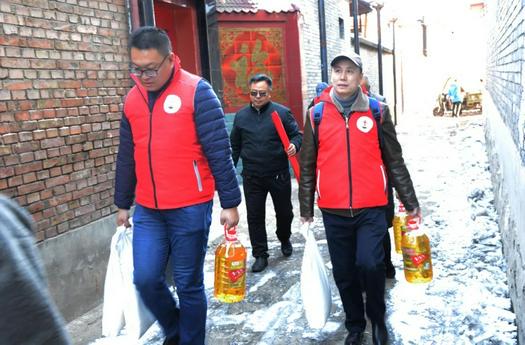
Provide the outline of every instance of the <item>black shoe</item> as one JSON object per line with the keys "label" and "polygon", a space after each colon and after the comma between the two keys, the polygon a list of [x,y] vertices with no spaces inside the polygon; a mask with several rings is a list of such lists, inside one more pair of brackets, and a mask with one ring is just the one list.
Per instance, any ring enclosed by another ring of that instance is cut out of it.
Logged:
{"label": "black shoe", "polygon": [[385,323],[380,323],[382,324],[372,324],[372,334],[373,344],[376,345],[387,345],[388,343],[388,333]]}
{"label": "black shoe", "polygon": [[267,266],[268,265],[268,261],[266,257],[262,257],[262,256],[260,257],[256,257],[256,259],[253,265],[252,266],[252,272],[260,272],[264,270]]}
{"label": "black shoe", "polygon": [[360,345],[362,344],[363,336],[363,332],[355,331],[354,332],[350,332],[347,336],[345,340],[344,345]]}
{"label": "black shoe", "polygon": [[292,255],[293,251],[293,247],[289,239],[286,241],[281,243],[281,248],[282,254],[286,257],[288,257]]}
{"label": "black shoe", "polygon": [[396,272],[395,268],[391,263],[390,265],[386,265],[386,267],[385,274],[387,279],[394,279],[395,277]]}

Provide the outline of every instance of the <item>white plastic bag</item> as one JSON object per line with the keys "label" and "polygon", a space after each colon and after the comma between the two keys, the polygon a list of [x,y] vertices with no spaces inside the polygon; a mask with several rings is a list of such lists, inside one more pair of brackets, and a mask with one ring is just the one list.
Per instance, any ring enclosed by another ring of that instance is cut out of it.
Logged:
{"label": "white plastic bag", "polygon": [[309,223],[304,233],[306,240],[301,271],[301,295],[306,316],[308,323],[311,328],[323,328],[330,313],[332,303],[330,285],[324,263],[322,258],[312,229]]}
{"label": "white plastic bag", "polygon": [[118,227],[112,239],[110,257],[108,264],[108,270],[105,283],[103,312],[102,325],[103,329],[102,334],[105,336],[117,336],[125,323],[125,328],[126,334],[129,338],[138,340],[147,330],[155,320],[152,314],[143,303],[133,282],[133,275],[132,228],[127,228],[123,227]]}
{"label": "white plastic bag", "polygon": [[119,241],[125,230],[125,227],[118,227],[116,233],[112,236],[110,248],[110,252],[104,286],[104,296],[102,322],[102,335],[114,337],[117,336],[124,325],[123,300],[122,296],[123,285],[122,276],[120,271],[119,254],[116,248]]}

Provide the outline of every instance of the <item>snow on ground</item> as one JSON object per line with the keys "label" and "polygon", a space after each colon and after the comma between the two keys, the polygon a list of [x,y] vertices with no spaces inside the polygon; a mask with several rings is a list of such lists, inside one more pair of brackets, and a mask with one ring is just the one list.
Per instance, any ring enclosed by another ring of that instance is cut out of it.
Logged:
{"label": "snow on ground", "polygon": [[[424,225],[431,240],[434,278],[430,284],[414,285],[399,277],[394,286],[387,291],[389,322],[398,343],[404,344],[517,344],[517,332],[514,324],[515,316],[511,309],[500,235],[497,223],[497,215],[493,206],[493,197],[487,158],[484,146],[483,127],[484,120],[481,115],[456,119],[448,118],[413,118],[398,128],[399,135],[424,213]],[[400,258],[396,264],[401,268],[402,264]]]}
{"label": "snow on ground", "polygon": [[[403,276],[401,256],[393,251],[392,258],[397,270],[396,280],[387,282],[387,320],[392,344],[517,344],[517,332],[508,292],[506,270],[495,210],[483,134],[483,116],[472,116],[456,118],[436,118],[420,116],[402,117],[397,130],[423,211],[423,225],[431,241],[434,278],[429,284],[408,284]],[[330,275],[333,301],[332,312],[325,327],[321,330],[309,329],[302,310],[299,279],[304,240],[299,232],[296,187],[294,183],[294,232],[292,236],[295,251],[291,258],[282,258],[274,232],[273,207],[268,201],[267,212],[270,254],[269,266],[263,273],[247,275],[247,295],[245,301],[234,304],[221,304],[213,298],[213,250],[221,240],[222,230],[218,223],[218,207],[214,209],[214,222],[210,236],[210,247],[205,264],[205,284],[209,302],[207,332],[207,341],[209,345],[272,344],[342,344],[346,333],[343,325],[344,315],[337,290]],[[154,324],[137,344],[160,345],[164,339],[158,325]],[[321,220],[317,216],[314,228],[318,243],[329,270],[331,269]],[[240,238],[250,252],[245,212],[241,207]],[[131,344],[122,336],[117,338],[101,338],[91,344]],[[364,343],[371,344],[369,329]],[[248,266],[254,262],[250,256]]]}

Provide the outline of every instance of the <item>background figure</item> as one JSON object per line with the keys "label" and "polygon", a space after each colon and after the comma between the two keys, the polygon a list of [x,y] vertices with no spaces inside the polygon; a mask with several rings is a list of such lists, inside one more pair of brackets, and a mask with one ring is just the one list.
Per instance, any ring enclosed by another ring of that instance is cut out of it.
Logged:
{"label": "background figure", "polygon": [[329,86],[327,83],[323,82],[319,82],[316,86],[316,95],[312,100],[308,107],[308,109],[315,105],[316,104],[318,99],[322,92],[323,91]]}
{"label": "background figure", "polygon": [[[256,259],[252,267],[252,272],[259,272],[265,269],[268,263],[268,247],[265,223],[265,207],[267,194],[270,193],[275,208],[277,229],[276,234],[281,244],[281,250],[284,256],[290,256],[294,250],[290,241],[293,210],[291,202],[291,184],[288,157],[295,155],[299,151],[302,141],[302,137],[295,119],[289,109],[277,103],[271,101],[272,79],[264,74],[257,74],[250,79],[250,103],[236,113],[230,137],[233,161],[236,166],[238,159],[242,157],[243,165],[243,187],[246,203],[249,232],[252,249],[252,254]],[[278,113],[285,129],[291,145],[285,151],[270,114],[274,111]]]}
{"label": "background figure", "polygon": [[361,85],[365,94],[376,99],[377,100],[383,103],[386,103],[386,98],[382,95],[378,93],[372,92],[371,87],[368,76],[364,75],[361,82]]}
{"label": "background figure", "polygon": [[461,107],[463,99],[461,92],[461,89],[458,84],[456,79],[455,78],[453,82],[450,86],[448,92],[448,96],[450,100],[452,103],[452,117],[457,117],[460,115],[461,111]]}
{"label": "background figure", "polygon": [[32,233],[33,224],[30,215],[14,202],[0,195],[0,344],[57,345],[66,345],[71,343],[65,329],[64,322],[49,294],[44,270]]}
{"label": "background figure", "polygon": [[[130,37],[131,74],[136,84],[126,96],[120,127],[120,139],[116,169],[115,202],[118,208],[117,224],[129,226],[129,210],[136,196],[136,206],[133,217],[133,248],[134,282],[144,303],[159,322],[166,337],[164,344],[175,345],[204,345],[207,303],[204,287],[204,260],[207,247],[214,193],[217,189],[222,209],[220,220],[228,229],[237,225],[239,217],[237,207],[242,201],[231,156],[231,152],[221,104],[207,81],[182,69],[178,56],[174,54],[166,32],[155,27],[146,26],[136,30]],[[169,257],[178,300],[178,306],[166,283],[165,274]]]}

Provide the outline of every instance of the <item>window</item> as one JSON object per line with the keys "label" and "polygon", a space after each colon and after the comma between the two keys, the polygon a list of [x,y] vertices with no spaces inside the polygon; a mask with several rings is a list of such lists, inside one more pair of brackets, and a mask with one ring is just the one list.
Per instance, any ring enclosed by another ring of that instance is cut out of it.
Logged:
{"label": "window", "polygon": [[339,35],[340,39],[344,39],[345,38],[344,21],[342,18],[339,18]]}

